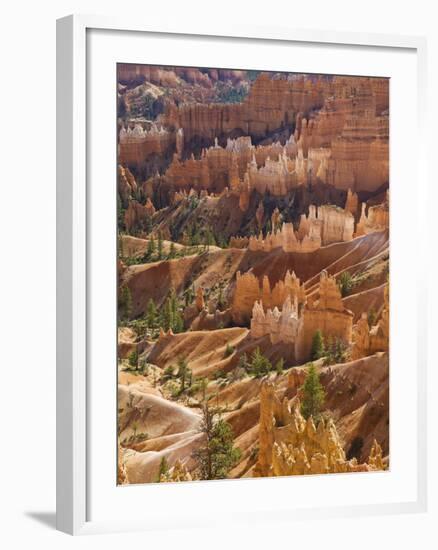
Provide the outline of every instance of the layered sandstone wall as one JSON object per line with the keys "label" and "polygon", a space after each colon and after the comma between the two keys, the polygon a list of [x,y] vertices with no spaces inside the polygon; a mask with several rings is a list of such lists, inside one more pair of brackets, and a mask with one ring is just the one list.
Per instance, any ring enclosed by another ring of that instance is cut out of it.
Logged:
{"label": "layered sandstone wall", "polygon": [[232,104],[185,104],[178,106],[170,104],[162,118],[164,124],[177,128],[182,127],[188,140],[196,137],[213,140],[217,136],[226,135],[236,130],[240,130],[244,134],[257,138],[264,137],[269,133],[294,123],[297,113],[302,112],[307,113],[315,109],[322,107],[325,95],[331,84],[326,80],[319,79],[316,83],[305,77],[296,77],[292,79],[281,78],[273,79],[267,73],[262,73],[253,84],[247,97],[242,103]]}
{"label": "layered sandstone wall", "polygon": [[133,128],[122,128],[119,135],[119,148],[118,161],[123,165],[131,165],[140,166],[151,154],[163,155],[176,148],[176,133],[166,129],[162,126],[158,127],[157,125],[153,124],[150,130],[144,130],[142,126],[138,124]]}
{"label": "layered sandstone wall", "polygon": [[337,188],[346,190],[349,188],[359,191],[373,192],[389,182],[389,141],[384,139],[370,140],[340,138],[332,142],[331,155],[329,159],[325,177],[320,178],[326,183],[333,185]]}

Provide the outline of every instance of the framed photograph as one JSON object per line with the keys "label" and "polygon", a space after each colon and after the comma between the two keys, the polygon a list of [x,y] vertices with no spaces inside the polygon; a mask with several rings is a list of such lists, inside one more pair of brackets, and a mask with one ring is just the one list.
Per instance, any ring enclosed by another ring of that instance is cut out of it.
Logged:
{"label": "framed photograph", "polygon": [[58,21],[57,44],[57,528],[72,534],[121,530],[214,525],[218,513],[226,523],[422,511],[426,506],[426,383],[423,257],[425,189],[423,150],[425,40],[420,38],[270,29],[201,29],[155,28],[135,22],[88,16],[71,16]]}

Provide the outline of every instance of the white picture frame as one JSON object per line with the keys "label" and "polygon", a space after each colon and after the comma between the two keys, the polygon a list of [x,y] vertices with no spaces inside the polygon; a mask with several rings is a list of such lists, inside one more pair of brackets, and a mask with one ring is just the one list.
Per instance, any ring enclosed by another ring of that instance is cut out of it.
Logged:
{"label": "white picture frame", "polygon": [[[418,128],[418,147],[411,154],[416,167],[419,208],[425,203],[424,145],[426,46],[424,38],[416,37],[295,30],[284,28],[248,28],[234,27],[226,32],[210,27],[181,29],[164,24],[158,28],[136,21],[103,17],[74,15],[58,20],[57,25],[57,529],[72,534],[162,528],[167,526],[153,518],[149,520],[139,518],[114,520],[113,515],[95,520],[89,516],[92,463],[89,426],[93,395],[90,384],[89,265],[89,232],[94,214],[89,201],[90,172],[87,168],[87,154],[89,154],[87,104],[90,83],[87,62],[90,43],[86,36],[91,30],[171,37],[182,40],[197,37],[204,39],[239,40],[243,44],[257,40],[272,44],[283,43],[317,44],[328,47],[332,45],[369,48],[375,51],[390,49],[409,51],[416,56],[416,94],[418,102],[414,123]],[[262,514],[258,511],[246,510],[236,521],[258,521],[289,517],[300,518],[425,511],[426,507],[426,327],[422,317],[418,315],[416,346],[416,449],[416,482],[415,497],[404,501],[372,503],[311,508],[290,505]],[[198,491],[193,484],[166,484],[166,496],[187,499],[190,492]],[[415,307],[420,309],[426,302],[425,273],[417,272]],[[274,487],[279,490],[278,480],[258,480],[257,492]],[[418,242],[426,242],[421,237],[427,231],[418,211]],[[214,490],[223,493],[228,482],[214,482]],[[233,495],[238,490],[239,482],[233,482]],[[173,485],[185,485],[184,493]],[[207,525],[209,521],[200,519],[198,525]],[[425,254],[421,243],[417,254]],[[173,519],[170,511],[165,520]],[[179,526],[175,517],[174,526]]]}

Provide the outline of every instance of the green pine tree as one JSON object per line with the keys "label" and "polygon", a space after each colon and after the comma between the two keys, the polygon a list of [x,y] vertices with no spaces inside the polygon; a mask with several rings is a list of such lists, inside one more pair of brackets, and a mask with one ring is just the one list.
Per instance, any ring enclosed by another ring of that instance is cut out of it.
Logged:
{"label": "green pine tree", "polygon": [[163,258],[163,240],[161,232],[158,233],[158,237],[157,254],[158,260],[162,260]]}
{"label": "green pine tree", "polygon": [[223,288],[224,287],[220,286],[219,291],[217,302],[218,309],[222,311],[223,310],[225,305],[225,301],[223,295]]}
{"label": "green pine tree", "polygon": [[159,470],[157,478],[157,482],[160,482],[162,477],[167,475],[169,471],[169,466],[167,460],[165,456],[163,456],[160,461]]}
{"label": "green pine tree", "polygon": [[169,250],[168,259],[172,259],[175,258],[176,254],[176,251],[174,242],[171,242]]}
{"label": "green pine tree", "polygon": [[311,415],[316,422],[320,419],[320,411],[325,399],[325,392],[319,378],[319,374],[314,364],[310,362],[306,375],[305,381],[302,390],[301,412],[305,419],[308,419]]}
{"label": "green pine tree", "polygon": [[278,375],[282,374],[284,370],[284,360],[282,356],[276,363],[274,368],[277,374]]}
{"label": "green pine tree", "polygon": [[377,314],[374,308],[371,308],[368,312],[367,316],[368,324],[370,328],[376,324],[377,318]]}
{"label": "green pine tree", "polygon": [[147,305],[147,311],[146,316],[147,324],[150,329],[155,329],[157,324],[157,317],[158,315],[156,306],[154,301],[151,297]]}
{"label": "green pine tree", "polygon": [[203,405],[202,420],[200,431],[204,437],[204,444],[191,455],[198,461],[199,477],[204,480],[221,479],[225,479],[231,469],[237,462],[241,455],[240,450],[233,445],[233,433],[230,425],[222,418],[219,410],[211,408],[206,400]]}
{"label": "green pine tree", "polygon": [[249,368],[248,359],[246,353],[245,353],[239,357],[238,363],[236,368],[238,369],[242,369],[247,372]]}
{"label": "green pine tree", "polygon": [[186,387],[186,383],[189,377],[190,371],[188,367],[187,361],[184,358],[180,357],[177,363],[178,367],[178,371],[177,375],[181,382],[181,392],[185,392],[184,391]]}
{"label": "green pine tree", "polygon": [[342,297],[344,297],[348,295],[351,291],[354,285],[354,281],[352,275],[347,271],[342,273],[339,279],[338,284]]}
{"label": "green pine tree", "polygon": [[249,367],[249,371],[255,378],[259,378],[264,376],[268,374],[272,370],[272,366],[270,362],[260,351],[258,346],[254,351],[251,357],[251,362]]}
{"label": "green pine tree", "polygon": [[172,330],[175,334],[180,333],[184,331],[184,321],[181,312],[177,310],[174,315],[172,327]]}
{"label": "green pine tree", "polygon": [[148,243],[147,250],[145,255],[145,259],[149,260],[149,261],[153,259],[153,257],[155,254],[156,250],[156,246],[155,241],[153,236],[152,235],[148,241]]}
{"label": "green pine tree", "polygon": [[317,360],[324,356],[325,352],[324,339],[321,331],[317,330],[314,334],[312,341],[311,352],[311,360]]}
{"label": "green pine tree", "polygon": [[171,302],[169,298],[167,298],[162,309],[161,318],[161,327],[167,332],[172,325],[172,306]]}
{"label": "green pine tree", "polygon": [[119,306],[120,316],[122,320],[128,320],[132,312],[132,297],[130,289],[127,285],[123,285],[120,292],[119,301]]}
{"label": "green pine tree", "polygon": [[138,352],[135,350],[131,352],[128,358],[129,364],[130,366],[135,368],[138,369]]}

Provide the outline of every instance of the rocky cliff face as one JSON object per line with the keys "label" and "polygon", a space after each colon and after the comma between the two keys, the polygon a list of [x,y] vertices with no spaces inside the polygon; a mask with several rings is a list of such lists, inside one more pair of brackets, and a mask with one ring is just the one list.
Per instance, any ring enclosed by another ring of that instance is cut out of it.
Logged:
{"label": "rocky cliff face", "polygon": [[138,188],[137,184],[133,175],[128,168],[126,168],[119,164],[118,169],[118,193],[122,202],[125,206],[131,198],[136,194]]}
{"label": "rocky cliff face", "polygon": [[213,104],[207,105],[195,104],[178,106],[170,105],[163,117],[163,121],[167,124],[176,127],[182,127],[188,140],[198,137],[212,140],[217,136],[227,135],[234,131],[238,130],[255,138],[259,138],[294,122],[298,112],[306,112],[323,106],[324,90],[328,85],[327,81],[321,80],[313,86],[307,78],[281,79],[271,79],[267,73],[260,75],[253,85],[248,96],[242,104]]}
{"label": "rocky cliff face", "polygon": [[122,128],[119,135],[119,161],[122,165],[135,166],[139,166],[145,163],[149,156],[154,155],[165,155],[176,148],[176,133],[170,131],[161,126],[159,127],[153,124],[150,130],[145,130],[139,123],[133,128]]}
{"label": "rocky cliff face", "polygon": [[129,201],[128,207],[124,214],[124,224],[128,232],[134,229],[143,229],[146,220],[151,218],[155,212],[155,208],[150,200],[151,199],[147,199],[144,205],[135,200]]}

